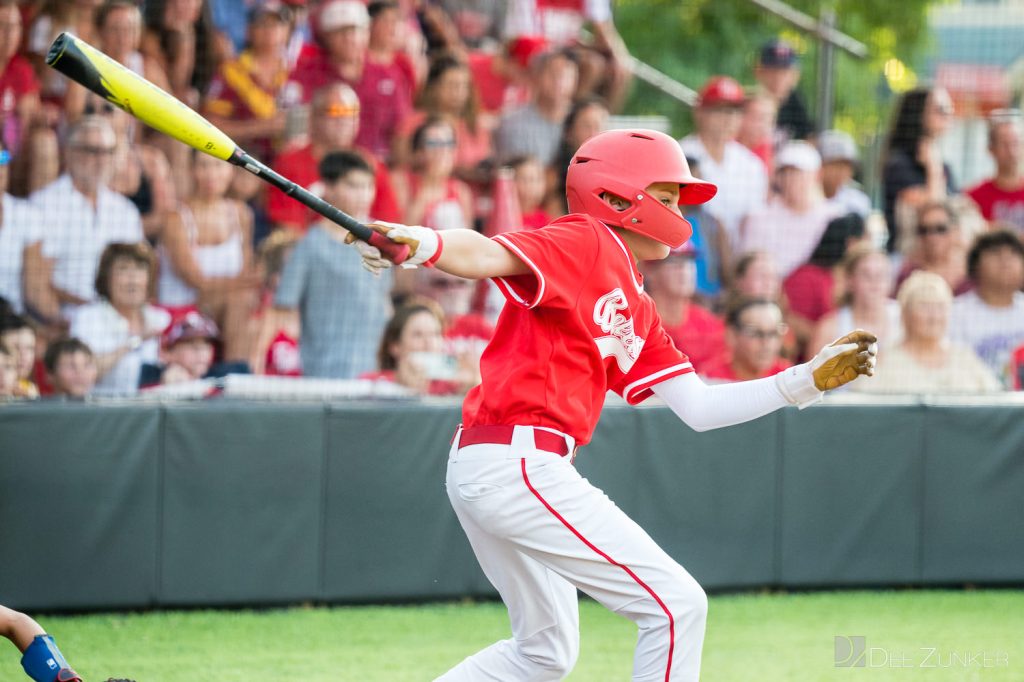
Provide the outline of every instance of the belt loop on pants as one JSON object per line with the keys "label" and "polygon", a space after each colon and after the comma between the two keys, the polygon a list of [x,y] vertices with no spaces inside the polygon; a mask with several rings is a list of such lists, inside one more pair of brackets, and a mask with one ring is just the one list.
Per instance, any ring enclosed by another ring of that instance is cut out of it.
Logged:
{"label": "belt loop on pants", "polygon": [[486,444],[509,445],[518,450],[527,449],[536,449],[552,453],[564,457],[571,454],[570,463],[574,460],[576,452],[573,437],[540,427],[500,425],[480,425],[467,428],[460,427],[456,432],[453,443],[457,440],[457,447],[461,449],[473,445]]}

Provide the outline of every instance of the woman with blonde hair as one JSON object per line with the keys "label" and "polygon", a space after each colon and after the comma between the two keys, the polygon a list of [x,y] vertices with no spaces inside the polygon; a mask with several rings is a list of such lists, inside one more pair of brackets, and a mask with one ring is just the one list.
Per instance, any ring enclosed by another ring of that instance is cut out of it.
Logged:
{"label": "woman with blonde hair", "polygon": [[916,271],[910,275],[899,289],[897,299],[901,310],[904,338],[902,342],[888,347],[880,355],[875,377],[871,382],[854,382],[850,390],[875,393],[988,393],[1001,390],[1000,384],[988,368],[969,347],[951,343],[948,338],[949,318],[953,298],[951,289],[943,277],[935,273]]}
{"label": "woman with blonde hair", "polygon": [[847,252],[839,266],[839,280],[836,289],[840,293],[838,299],[839,308],[821,318],[808,344],[807,348],[817,348],[815,344],[830,343],[840,335],[839,330],[848,328],[844,325],[854,324],[861,328],[871,329],[876,333],[880,347],[893,344],[901,340],[902,335],[899,306],[889,295],[891,288],[891,265],[888,255],[869,244],[864,243],[852,246]]}

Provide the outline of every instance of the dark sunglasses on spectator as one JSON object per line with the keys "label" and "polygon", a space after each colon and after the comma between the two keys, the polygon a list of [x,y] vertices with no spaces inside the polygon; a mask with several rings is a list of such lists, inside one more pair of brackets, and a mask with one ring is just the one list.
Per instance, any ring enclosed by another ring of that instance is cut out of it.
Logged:
{"label": "dark sunglasses on spectator", "polygon": [[945,234],[949,232],[950,227],[948,223],[940,223],[932,225],[920,225],[917,229],[917,235],[922,237],[931,234]]}
{"label": "dark sunglasses on spectator", "polygon": [[11,156],[9,151],[5,149],[0,150],[0,167],[5,166],[9,164],[11,160]]}
{"label": "dark sunglasses on spectator", "polygon": [[740,334],[749,338],[753,338],[761,341],[781,338],[787,332],[788,328],[786,324],[780,324],[777,328],[770,330],[765,330],[750,326],[742,326],[738,329]]}
{"label": "dark sunglasses on spectator", "polygon": [[108,147],[78,144],[73,146],[74,149],[85,154],[96,156],[103,156],[112,155],[115,150],[115,146]]}
{"label": "dark sunglasses on spectator", "polygon": [[85,115],[111,115],[115,110],[114,105],[108,102],[103,102],[102,104],[96,105],[92,103],[85,104],[84,112]]}
{"label": "dark sunglasses on spectator", "polygon": [[456,146],[455,140],[451,139],[440,140],[438,139],[427,139],[423,141],[423,146],[425,149],[440,148],[452,148]]}

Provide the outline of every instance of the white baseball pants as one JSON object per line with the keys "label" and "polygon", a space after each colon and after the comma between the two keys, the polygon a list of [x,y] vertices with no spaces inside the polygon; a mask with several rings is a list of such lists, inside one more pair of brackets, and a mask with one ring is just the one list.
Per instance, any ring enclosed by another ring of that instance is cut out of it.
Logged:
{"label": "white baseball pants", "polygon": [[[457,433],[450,455],[447,473],[447,493],[483,570],[508,607],[513,636],[476,653],[437,679],[443,682],[502,682],[561,680],[572,670],[579,650],[578,588],[609,609],[634,621],[639,629],[632,676],[634,682],[692,682],[698,680],[708,599],[699,584],[601,491],[580,476],[568,458],[534,448],[532,427],[515,427],[511,445],[479,444],[459,449]],[[572,438],[566,437],[572,453]]]}

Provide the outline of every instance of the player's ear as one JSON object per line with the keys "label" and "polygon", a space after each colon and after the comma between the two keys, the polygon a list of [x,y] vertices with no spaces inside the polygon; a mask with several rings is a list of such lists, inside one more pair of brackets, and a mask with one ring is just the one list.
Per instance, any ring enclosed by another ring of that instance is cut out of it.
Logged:
{"label": "player's ear", "polygon": [[600,197],[618,211],[625,211],[630,207],[630,203],[627,199],[610,192],[606,191],[601,193]]}

